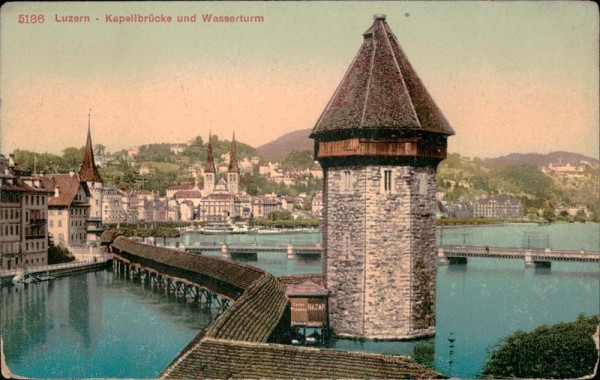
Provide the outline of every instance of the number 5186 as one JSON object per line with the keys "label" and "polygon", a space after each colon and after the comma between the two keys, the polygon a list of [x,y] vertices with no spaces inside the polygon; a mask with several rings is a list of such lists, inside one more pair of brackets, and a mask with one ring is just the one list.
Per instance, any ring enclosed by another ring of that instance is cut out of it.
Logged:
{"label": "number 5186", "polygon": [[18,22],[21,24],[40,24],[44,23],[45,19],[43,14],[35,15],[36,14],[30,15],[24,15],[20,14],[18,18]]}

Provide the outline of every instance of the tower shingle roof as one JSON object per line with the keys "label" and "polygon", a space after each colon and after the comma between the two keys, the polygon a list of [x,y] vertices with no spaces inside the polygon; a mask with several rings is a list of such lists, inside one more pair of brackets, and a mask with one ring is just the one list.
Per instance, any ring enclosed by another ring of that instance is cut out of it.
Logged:
{"label": "tower shingle roof", "polygon": [[383,132],[383,137],[387,134],[397,134],[410,131],[424,131],[453,136],[453,130],[416,73],[386,21],[385,16],[375,15],[373,24],[363,35],[365,40],[331,99],[313,129],[310,137],[316,137],[328,134],[349,132],[354,134],[362,132]]}
{"label": "tower shingle roof", "polygon": [[103,181],[96,166],[94,159],[93,146],[92,144],[90,127],[88,118],[88,131],[86,144],[84,157],[78,174],[81,180],[88,182],[98,182],[102,183]]}
{"label": "tower shingle roof", "polygon": [[231,173],[239,173],[240,171],[237,159],[236,143],[235,136],[235,132],[234,132],[230,148],[230,159],[228,167],[228,172]]}
{"label": "tower shingle roof", "polygon": [[216,173],[216,170],[214,162],[213,154],[212,141],[212,136],[210,132],[209,136],[207,148],[206,159],[206,163],[204,171],[206,173]]}

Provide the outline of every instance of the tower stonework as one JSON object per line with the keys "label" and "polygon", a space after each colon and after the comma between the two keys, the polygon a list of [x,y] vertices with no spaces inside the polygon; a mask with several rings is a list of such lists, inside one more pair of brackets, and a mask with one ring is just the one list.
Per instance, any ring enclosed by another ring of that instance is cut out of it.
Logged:
{"label": "tower stonework", "polygon": [[323,245],[325,252],[323,262],[326,285],[331,292],[329,300],[330,322],[335,335],[376,339],[408,339],[435,334],[435,291],[436,259],[435,238],[436,184],[435,179],[437,164],[446,157],[447,137],[454,132],[416,74],[382,15],[377,15],[373,24],[364,34],[364,43],[310,135],[315,141],[315,155],[324,169]]}

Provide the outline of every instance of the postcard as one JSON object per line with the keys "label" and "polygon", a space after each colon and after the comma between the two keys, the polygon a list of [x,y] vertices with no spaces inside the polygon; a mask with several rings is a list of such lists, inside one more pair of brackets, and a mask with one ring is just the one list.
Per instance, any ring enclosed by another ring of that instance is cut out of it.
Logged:
{"label": "postcard", "polygon": [[[0,224],[3,376],[67,378],[288,377],[579,377],[592,373],[598,353],[592,337],[598,322],[599,202],[598,176],[600,144],[598,6],[587,2],[428,1],[250,2],[7,2],[0,8],[0,178],[2,185]],[[553,363],[518,372],[504,359],[519,337],[534,339],[561,329],[580,329],[587,338],[575,346],[568,334],[557,340],[557,350],[584,359],[578,364]]]}

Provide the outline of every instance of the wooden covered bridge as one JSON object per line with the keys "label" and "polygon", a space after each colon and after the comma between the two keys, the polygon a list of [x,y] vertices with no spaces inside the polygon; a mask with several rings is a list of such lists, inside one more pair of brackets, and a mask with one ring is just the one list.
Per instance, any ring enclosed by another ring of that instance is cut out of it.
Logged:
{"label": "wooden covered bridge", "polygon": [[[228,302],[228,307],[224,308],[212,323],[192,340],[161,374],[160,378],[257,378],[261,377],[288,378],[336,377],[385,378],[422,378],[443,377],[438,373],[415,362],[408,357],[293,346],[285,344],[289,339],[290,321],[290,304],[285,292],[285,284],[293,281],[288,278],[279,280],[272,275],[257,268],[228,260],[204,256],[136,242],[108,231],[102,238],[113,255],[115,269],[121,274],[142,282],[147,281],[152,286],[163,286],[166,293],[170,287],[172,294],[186,299],[194,299],[198,291],[209,293]],[[297,280],[305,280],[301,275]]]}

